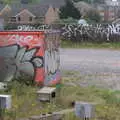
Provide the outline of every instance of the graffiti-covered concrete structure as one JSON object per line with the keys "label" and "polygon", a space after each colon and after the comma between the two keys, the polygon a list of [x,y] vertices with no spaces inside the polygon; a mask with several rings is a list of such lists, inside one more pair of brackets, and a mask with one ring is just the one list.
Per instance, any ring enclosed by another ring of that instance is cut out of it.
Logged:
{"label": "graffiti-covered concrete structure", "polygon": [[50,31],[52,32],[38,31],[34,32],[32,31],[28,32],[16,31],[8,31],[4,32],[0,32],[0,78],[0,82],[12,80],[11,79],[18,76],[22,73],[23,73],[30,76],[39,84],[46,85],[55,84],[60,82],[60,71],[59,67],[60,63],[59,54],[59,37],[60,39],[59,31]]}

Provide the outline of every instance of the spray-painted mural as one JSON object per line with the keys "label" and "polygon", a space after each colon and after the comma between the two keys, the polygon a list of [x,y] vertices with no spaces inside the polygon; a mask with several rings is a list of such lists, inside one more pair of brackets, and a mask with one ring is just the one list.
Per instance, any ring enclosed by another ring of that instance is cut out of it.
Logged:
{"label": "spray-painted mural", "polygon": [[[54,35],[55,33],[52,34],[50,33],[48,34],[47,35],[46,43],[47,47],[46,45],[45,58],[45,72],[46,76],[45,83],[46,84],[50,82],[50,84],[56,84],[60,79],[60,62],[59,47],[60,45],[59,36],[60,38],[59,34]],[[50,80],[52,79],[53,81]]]}
{"label": "spray-painted mural", "polygon": [[45,25],[37,26],[37,27],[26,25],[20,26],[19,25],[17,29],[20,30],[29,30],[27,31],[34,30],[43,30],[52,29],[54,27],[60,29],[62,34],[61,35],[63,39],[68,40],[80,42],[115,42],[120,41],[120,24],[90,24],[86,26],[85,25],[75,24],[63,24],[65,25],[60,24],[58,25],[51,26]]}
{"label": "spray-painted mural", "polygon": [[[4,81],[8,81],[15,77],[19,76],[21,72],[31,76],[37,83],[48,84],[52,83],[53,85],[55,82],[59,82],[60,78],[60,74],[58,74],[58,67],[57,67],[55,72],[53,73],[48,73],[51,71],[53,71],[54,67],[53,65],[55,61],[57,65],[58,66],[59,66],[59,62],[56,62],[56,55],[55,53],[54,58],[52,55],[47,56],[49,49],[50,48],[51,55],[52,54],[54,54],[54,49],[51,49],[49,43],[49,38],[48,40],[44,32],[0,32],[0,73],[1,77],[0,78],[0,82]],[[59,40],[59,38],[55,40]],[[47,39],[47,43],[46,41],[45,39]],[[55,45],[53,44],[52,44],[53,46]],[[50,76],[51,74],[53,75],[51,76]],[[48,45],[48,49],[47,47]],[[49,78],[49,82],[48,80]]]}
{"label": "spray-painted mural", "polygon": [[82,42],[115,42],[120,41],[120,24],[107,24],[103,25],[101,24],[89,25],[85,26],[81,25],[77,25],[67,24],[69,25],[64,25],[61,30],[62,30],[62,33],[63,39],[75,41]]}

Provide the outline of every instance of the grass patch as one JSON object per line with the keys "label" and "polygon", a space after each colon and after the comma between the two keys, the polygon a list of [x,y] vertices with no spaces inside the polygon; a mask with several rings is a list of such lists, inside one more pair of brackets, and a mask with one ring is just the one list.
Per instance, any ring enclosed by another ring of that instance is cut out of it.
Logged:
{"label": "grass patch", "polygon": [[12,108],[13,109],[7,110],[3,113],[4,119],[5,120],[15,120],[19,118],[29,118],[30,116],[43,114],[44,113],[52,112],[57,110],[61,110],[62,108],[62,106],[56,104],[48,103],[44,103],[44,104],[39,102],[36,92],[38,89],[38,87],[30,86],[24,85],[26,84],[21,84],[18,82],[14,81],[13,83],[12,81],[12,86],[9,90],[1,91],[0,90],[0,94],[7,94],[12,95]]}
{"label": "grass patch", "polygon": [[84,42],[78,43],[80,42],[77,43],[69,41],[65,40],[67,41],[63,40],[61,42],[61,48],[101,48],[114,49],[120,49],[120,42],[118,42],[114,43],[116,42],[112,43],[113,42],[109,43],[92,43]]}
{"label": "grass patch", "polygon": [[[65,86],[65,84],[62,88],[61,93],[62,91],[61,96],[62,96],[61,98],[64,104],[64,105],[69,106],[70,102],[75,101],[81,101],[92,102],[97,103],[96,108],[96,116],[94,120],[119,120],[120,118],[120,91],[117,90],[115,91],[107,89],[103,89],[95,87],[96,86],[82,87],[78,85],[74,86]],[[71,113],[66,115],[65,120],[78,120],[78,118],[74,115],[76,114]],[[70,77],[78,74],[76,72],[68,71],[66,75],[69,76],[69,83],[71,79],[71,82],[73,82],[73,79]],[[67,81],[66,80],[66,76],[65,79],[63,77],[63,83],[64,85]],[[75,79],[74,79],[75,81],[77,80]]]}
{"label": "grass patch", "polygon": [[[99,89],[95,87],[81,88],[83,87],[78,86],[74,87],[70,86],[71,87],[67,86],[67,88],[65,85],[62,89],[62,98],[61,98],[63,103],[67,108],[71,102],[74,101],[82,101],[98,103],[98,105],[96,105],[96,118],[93,120],[119,120],[120,118],[120,98],[117,98],[116,93],[116,92],[109,90],[103,89]],[[78,120],[78,119],[73,113],[71,114],[72,113],[66,115],[66,119],[64,120]],[[117,93],[118,95],[118,92]]]}
{"label": "grass patch", "polygon": [[[112,90],[96,88],[95,86],[86,87],[82,87],[78,85],[74,86],[65,85],[66,82],[70,82],[70,80],[73,81],[74,79],[69,78],[69,81],[66,81],[66,78],[63,77],[61,90],[60,91],[54,104],[50,103],[40,103],[37,99],[36,91],[38,90],[38,87],[32,86],[28,86],[15,81],[12,84],[12,88],[11,88],[7,91],[0,91],[1,94],[11,94],[12,96],[12,109],[8,111],[5,111],[4,118],[4,120],[14,120],[20,118],[28,118],[33,115],[39,115],[43,113],[45,113],[63,110],[63,109],[67,109],[72,107],[71,104],[74,101],[82,101],[98,103],[96,107],[96,118],[93,120],[119,120],[120,118],[120,91],[112,91]],[[69,113],[71,114],[66,114],[64,120],[77,120],[80,119],[76,117],[74,113]],[[66,75],[74,76],[78,74],[75,72],[66,72]]]}

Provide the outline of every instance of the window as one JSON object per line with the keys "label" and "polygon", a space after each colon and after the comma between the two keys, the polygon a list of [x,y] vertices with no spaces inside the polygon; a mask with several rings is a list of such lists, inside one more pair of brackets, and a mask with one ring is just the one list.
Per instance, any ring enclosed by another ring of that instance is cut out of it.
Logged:
{"label": "window", "polygon": [[18,21],[21,21],[21,19],[22,18],[18,17]]}
{"label": "window", "polygon": [[32,17],[29,17],[29,21],[32,21]]}
{"label": "window", "polygon": [[11,22],[16,22],[16,17],[11,17]]}

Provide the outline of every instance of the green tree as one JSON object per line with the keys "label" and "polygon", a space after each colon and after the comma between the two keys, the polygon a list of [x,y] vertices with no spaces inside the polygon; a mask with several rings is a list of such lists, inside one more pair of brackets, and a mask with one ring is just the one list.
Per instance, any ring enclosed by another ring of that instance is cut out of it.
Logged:
{"label": "green tree", "polygon": [[71,0],[66,0],[66,3],[64,7],[63,5],[60,9],[60,14],[59,14],[61,19],[66,19],[70,17],[74,18],[75,19],[80,19],[81,16],[79,11],[78,10],[74,5],[73,2],[69,1]]}

